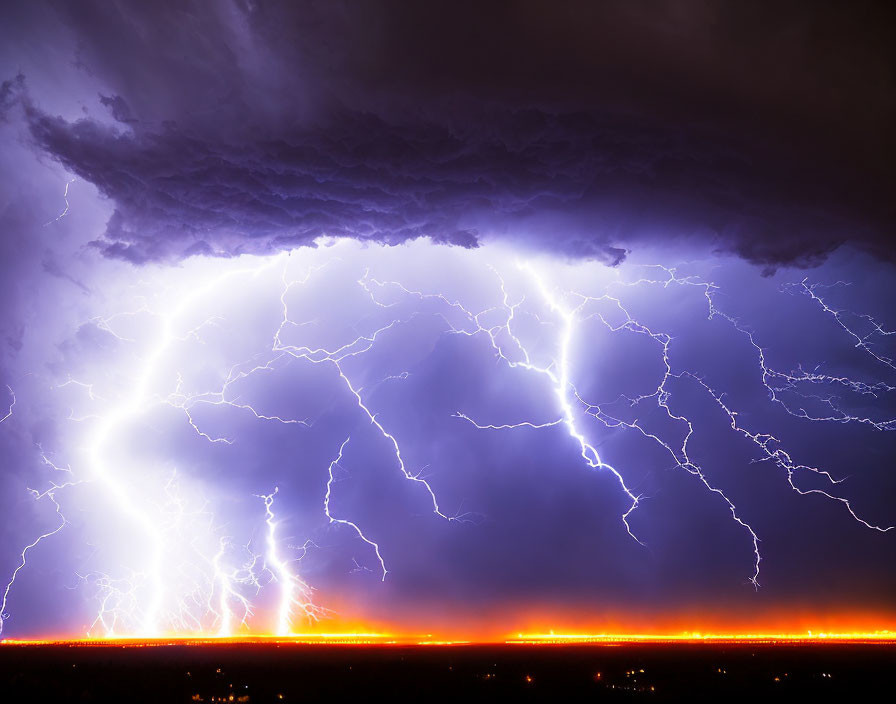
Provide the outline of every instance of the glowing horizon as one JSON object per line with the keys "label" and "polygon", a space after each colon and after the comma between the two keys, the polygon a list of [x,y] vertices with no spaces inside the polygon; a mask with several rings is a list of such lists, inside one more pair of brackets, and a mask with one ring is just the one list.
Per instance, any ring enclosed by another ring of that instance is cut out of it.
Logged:
{"label": "glowing horizon", "polygon": [[114,645],[143,647],[176,644],[206,645],[252,643],[341,645],[414,645],[418,646],[546,645],[664,643],[729,643],[733,642],[820,643],[875,642],[885,644],[896,644],[896,630],[830,632],[809,630],[803,633],[787,632],[707,633],[699,631],[688,631],[677,633],[529,633],[521,632],[503,637],[462,639],[429,634],[424,635],[369,632],[295,633],[286,635],[270,634],[248,634],[236,636],[221,636],[202,634],[187,635],[181,634],[160,635],[153,638],[143,638],[127,636],[70,638],[0,639],[0,645]]}

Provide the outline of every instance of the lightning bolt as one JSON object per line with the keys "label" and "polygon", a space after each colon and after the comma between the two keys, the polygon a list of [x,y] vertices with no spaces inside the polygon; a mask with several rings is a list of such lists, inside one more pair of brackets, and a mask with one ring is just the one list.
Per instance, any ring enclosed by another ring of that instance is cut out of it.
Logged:
{"label": "lightning bolt", "polygon": [[[4,587],[2,597],[0,601],[0,635],[2,635],[4,623],[9,617],[7,610],[7,605],[11,591],[20,572],[26,567],[28,553],[38,546],[43,541],[57,534],[68,524],[54,492],[80,483],[79,481],[73,480],[59,484],[51,481],[50,487],[43,491],[27,488],[28,493],[37,501],[46,499],[53,504],[55,513],[59,521],[54,529],[41,534],[21,550],[18,563]],[[38,445],[43,463],[56,471],[72,474],[71,467],[60,467],[53,463]],[[12,414],[17,399],[11,388],[7,386],[11,395],[11,404],[8,412],[0,422],[7,420]]]}
{"label": "lightning bolt", "polygon": [[[175,341],[197,336],[204,325],[215,323],[214,317],[183,335],[176,334],[177,321],[197,300],[236,276],[259,276],[277,263],[276,258],[255,268],[228,272],[196,288],[175,307],[163,314],[154,313],[162,327],[155,346],[143,360],[133,387],[117,405],[95,416],[98,420],[87,439],[87,455],[91,481],[102,487],[116,511],[142,535],[146,560],[142,568],[123,578],[115,578],[103,573],[92,573],[81,579],[94,585],[100,596],[100,610],[93,624],[113,636],[119,622],[131,632],[148,636],[159,635],[167,628],[178,630],[203,630],[203,613],[211,610],[219,622],[219,632],[226,633],[233,627],[235,618],[231,603],[242,612],[235,620],[243,626],[251,612],[248,601],[235,587],[244,584],[259,587],[253,564],[229,570],[221,566],[225,545],[221,546],[217,554],[209,556],[195,545],[196,535],[211,532],[210,517],[203,510],[191,511],[185,506],[172,475],[162,488],[163,504],[155,504],[136,494],[129,475],[109,457],[109,446],[127,425],[154,405],[164,403],[183,411],[192,427],[203,437],[216,441],[198,428],[190,413],[191,404],[203,402],[227,405],[252,411],[259,418],[269,418],[250,407],[227,398],[230,378],[221,392],[193,398],[180,394],[180,379],[174,392],[166,396],[156,393],[153,386],[160,361]],[[115,332],[115,318],[151,311],[145,305],[140,310],[95,320],[96,324],[123,342],[134,341]],[[168,564],[172,552],[184,545],[196,553],[193,560],[178,559],[176,564]],[[70,379],[59,387],[72,384],[85,387],[92,402],[98,399],[91,384]],[[49,496],[58,507],[54,492],[71,484],[53,486],[51,491],[36,496]],[[57,530],[41,537],[26,548],[23,555],[45,538],[61,530],[62,523]],[[218,609],[212,607],[211,598],[216,589],[219,593]]]}
{"label": "lightning bolt", "polygon": [[[610,470],[632,504],[622,518],[628,533],[635,538],[627,519],[643,497],[630,492],[620,473],[602,460],[576,424],[573,399],[580,408],[609,428],[628,428],[660,445],[675,461],[676,465],[696,478],[706,490],[722,499],[733,520],[748,534],[753,554],[753,571],[748,581],[758,589],[761,557],[757,532],[741,516],[737,507],[725,492],[710,482],[701,466],[690,457],[689,444],[695,432],[694,420],[672,411],[669,402],[673,395],[668,385],[672,379],[691,381],[707,393],[727,417],[733,429],[748,439],[761,450],[761,459],[771,460],[784,470],[789,487],[801,495],[816,494],[844,505],[853,519],[866,527],[883,532],[891,530],[894,526],[879,526],[859,516],[846,498],[818,488],[803,489],[794,481],[798,472],[812,472],[835,485],[841,482],[824,469],[796,463],[774,435],[752,431],[738,423],[738,413],[724,402],[724,395],[714,389],[698,374],[689,370],[673,370],[670,355],[671,335],[653,330],[633,318],[620,299],[608,293],[596,298],[572,291],[566,295],[579,301],[577,305],[563,303],[563,298],[548,288],[534,263],[526,262],[517,264],[533,280],[542,299],[560,319],[558,352],[547,366],[533,365],[530,352],[511,328],[523,300],[510,304],[504,280],[496,270],[502,295],[501,305],[475,313],[440,293],[429,293],[413,290],[396,281],[381,282],[365,274],[362,284],[378,305],[387,306],[375,298],[374,287],[394,287],[403,293],[421,300],[436,301],[461,312],[472,325],[469,329],[452,328],[451,333],[467,335],[485,334],[498,357],[512,367],[520,367],[545,376],[551,381],[560,416],[550,420],[526,420],[515,423],[480,423],[459,410],[454,416],[484,430],[541,429],[564,425],[579,445],[584,462],[592,468]],[[660,346],[664,370],[663,377],[652,394],[623,399],[633,408],[651,400],[672,420],[686,427],[678,447],[645,429],[638,420],[626,421],[607,412],[602,404],[590,403],[582,398],[569,378],[569,349],[577,324],[595,317],[612,332],[626,331],[649,336]],[[675,269],[657,265],[647,265],[664,273],[666,278],[643,277],[633,282],[613,281],[612,285],[634,287],[649,285],[697,287],[701,290],[708,306],[708,319],[723,319],[747,340],[756,353],[762,381],[772,401],[782,406],[790,415],[807,420],[865,423],[879,430],[894,429],[894,419],[878,420],[845,414],[828,399],[828,404],[839,412],[832,416],[815,416],[802,409],[793,409],[782,397],[782,392],[803,381],[844,384],[861,393],[875,393],[892,390],[885,382],[866,383],[842,377],[835,377],[814,373],[786,373],[775,370],[766,363],[766,349],[759,345],[753,333],[734,317],[721,311],[714,301],[719,286],[694,276],[680,277]],[[600,301],[611,304],[623,315],[623,323],[614,325],[599,313],[584,315],[585,305]],[[504,323],[487,328],[480,323],[481,317],[499,308],[505,311]],[[519,349],[521,358],[512,358],[498,339],[502,333]],[[890,334],[878,322],[871,319],[874,334]],[[888,359],[873,355],[885,364]]]}
{"label": "lightning bolt", "polygon": [[423,488],[429,496],[433,512],[440,517],[449,521],[466,520],[465,514],[449,515],[443,512],[433,488],[427,480],[421,476],[422,470],[413,473],[407,468],[398,441],[393,434],[386,430],[375,414],[365,402],[360,392],[346,374],[340,363],[347,358],[356,357],[370,350],[383,335],[397,327],[401,321],[396,319],[366,335],[361,335],[351,341],[332,350],[286,344],[282,338],[284,330],[289,326],[298,326],[290,318],[286,298],[291,288],[298,283],[306,283],[307,277],[299,282],[287,282],[284,273],[283,280],[284,285],[280,300],[283,314],[281,323],[274,336],[273,352],[287,354],[296,359],[303,359],[315,364],[332,364],[349,393],[354,397],[358,407],[385,440],[391,445],[396,463],[401,474],[409,481]]}
{"label": "lightning bolt", "polygon": [[281,595],[277,612],[276,635],[287,636],[291,631],[295,612],[300,609],[309,619],[317,620],[322,611],[311,602],[311,588],[291,570],[287,561],[280,556],[276,531],[277,522],[273,509],[274,498],[280,489],[276,486],[271,494],[258,496],[264,501],[265,511],[265,521],[267,528],[265,561],[267,566],[280,586]]}
{"label": "lightning bolt", "polygon": [[[702,289],[708,306],[708,319],[721,318],[745,338],[756,353],[762,383],[768,392],[770,400],[780,406],[789,414],[795,417],[815,422],[863,423],[880,430],[893,429],[893,420],[875,421],[869,418],[849,415],[841,412],[835,416],[824,417],[811,415],[802,408],[795,410],[779,396],[783,388],[790,389],[792,384],[798,381],[812,381],[826,383],[833,381],[844,383],[853,388],[868,388],[867,384],[842,377],[834,377],[816,374],[796,376],[774,370],[767,364],[767,350],[758,343],[753,332],[747,328],[736,318],[720,310],[714,300],[718,288],[715,284],[692,277],[679,278],[674,269],[661,268],[669,277],[663,280],[642,279],[635,283],[672,284],[694,286]],[[692,371],[682,371],[676,377],[690,379],[706,391],[728,418],[732,429],[748,439],[762,451],[762,459],[770,460],[785,470],[790,488],[801,494],[818,494],[844,505],[854,519],[867,527],[884,532],[891,530],[894,526],[878,526],[859,517],[852,508],[850,502],[844,498],[819,489],[803,490],[794,483],[794,476],[799,472],[809,472],[823,477],[833,485],[844,481],[836,479],[828,472],[817,467],[795,463],[790,454],[782,447],[779,439],[770,433],[754,431],[742,426],[738,420],[738,413],[724,402],[724,394],[715,390],[698,374]],[[773,384],[774,379],[785,379],[787,383],[783,387]],[[881,388],[877,383],[871,387]]]}
{"label": "lightning bolt", "polygon": [[[809,279],[805,278],[797,283],[787,284],[782,288],[789,292],[795,291],[807,296],[821,308],[824,313],[832,317],[839,327],[849,335],[855,342],[855,347],[861,350],[880,363],[896,371],[896,362],[891,358],[878,353],[872,348],[874,338],[885,338],[896,334],[896,330],[888,330],[869,314],[857,314],[844,310],[836,309],[828,305],[819,293],[820,290],[851,285],[842,280],[830,285],[818,283],[807,283]],[[863,335],[847,324],[846,319],[850,316],[859,318],[869,327],[869,331]],[[894,390],[889,385],[886,390]]]}
{"label": "lightning bolt", "polygon": [[69,213],[70,205],[68,198],[70,185],[76,181],[76,178],[72,178],[66,182],[63,194],[63,198],[65,205],[63,210],[57,217],[43,224],[43,228],[57,222],[63,218]]}
{"label": "lightning bolt", "polygon": [[334,517],[330,510],[330,504],[333,484],[335,480],[334,468],[340,466],[345,448],[349,444],[350,436],[340,446],[337,457],[329,464],[328,471],[328,478],[324,500],[324,512],[331,524],[338,524],[350,527],[362,541],[370,545],[373,549],[381,568],[381,578],[384,582],[388,572],[378,544],[367,537],[356,523],[350,520],[341,518]]}
{"label": "lightning bolt", "polygon": [[58,502],[52,490],[40,492],[28,488],[29,493],[37,500],[46,498],[53,504],[59,523],[54,529],[40,535],[21,550],[19,562],[5,586],[0,601],[0,635],[2,635],[4,624],[10,615],[7,611],[7,605],[10,593],[19,574],[26,566],[28,553],[43,541],[57,534],[67,525],[67,521]]}
{"label": "lightning bolt", "polygon": [[[642,278],[630,283],[616,282],[620,286],[660,285],[666,288],[672,285],[694,287],[702,291],[707,304],[707,318],[723,320],[745,338],[756,354],[762,383],[768,392],[770,400],[785,410],[789,415],[811,421],[867,424],[877,430],[896,430],[896,419],[876,419],[848,414],[838,407],[834,396],[823,397],[813,394],[805,394],[798,390],[800,383],[809,383],[819,385],[840,385],[857,393],[876,397],[880,394],[896,390],[894,386],[878,381],[871,384],[846,377],[805,371],[801,367],[791,372],[782,372],[771,367],[767,362],[768,350],[758,343],[753,332],[738,319],[726,313],[716,305],[715,298],[720,288],[711,281],[704,281],[696,276],[679,276],[675,268],[668,268],[661,265],[650,265],[649,268],[661,270],[667,277],[659,279]],[[800,406],[795,408],[784,398],[784,393],[791,393],[804,400],[820,400],[832,410],[832,415],[822,416],[814,415]],[[791,293],[795,288],[805,288],[805,282],[799,284],[788,284],[781,288]]]}
{"label": "lightning bolt", "polygon": [[1,419],[0,417],[0,424],[12,417],[17,400],[16,401],[16,396],[12,388],[8,385],[5,385],[8,391],[10,396],[10,401],[7,412],[5,414]]}
{"label": "lightning bolt", "polygon": [[[262,587],[256,570],[260,557],[252,552],[248,545],[243,548],[248,557],[234,567],[227,567],[226,554],[234,548],[231,539],[222,535],[219,541],[219,549],[212,559],[215,581],[218,586],[218,603],[216,609],[211,603],[208,608],[216,614],[218,636],[229,637],[241,629],[248,629],[250,618],[253,614],[251,601],[234,585],[248,585],[253,586],[256,596]],[[239,620],[235,620],[238,615],[233,606],[239,610]]]}
{"label": "lightning bolt", "polygon": [[[151,636],[171,631],[214,632],[224,637],[251,628],[256,598],[270,585],[279,591],[274,627],[280,636],[292,633],[297,618],[315,621],[327,612],[312,601],[312,590],[283,548],[274,504],[280,489],[256,496],[264,502],[264,550],[225,534],[203,499],[187,494],[174,471],[165,480],[142,476],[134,458],[116,456],[113,445],[154,407],[173,408],[201,441],[226,447],[240,440],[207,428],[196,409],[217,406],[262,423],[276,423],[304,432],[314,429],[314,419],[272,414],[241,398],[238,384],[272,374],[293,361],[330,368],[361,421],[374,429],[400,477],[412,484],[433,515],[448,522],[474,522],[475,513],[444,509],[432,484],[423,475],[427,468],[409,468],[397,435],[376,410],[371,386],[353,378],[345,362],[362,357],[404,326],[428,315],[423,306],[435,308],[445,335],[483,338],[499,363],[531,375],[544,384],[544,405],[537,417],[520,420],[481,422],[459,409],[453,417],[482,431],[562,430],[586,468],[610,476],[628,505],[620,520],[629,537],[643,545],[631,524],[645,496],[629,485],[622,465],[601,456],[591,427],[625,430],[655,444],[722,506],[743,532],[753,552],[749,582],[758,588],[761,557],[758,534],[729,494],[711,481],[690,447],[699,424],[676,407],[678,388],[686,385],[709,398],[734,431],[751,442],[759,460],[772,462],[782,470],[790,489],[801,495],[814,494],[841,505],[860,525],[883,532],[893,529],[862,518],[849,501],[832,489],[843,481],[822,468],[799,463],[772,433],[745,426],[724,393],[675,357],[671,333],[651,327],[631,314],[624,293],[639,288],[691,287],[705,299],[708,318],[730,326],[746,343],[757,361],[756,376],[771,401],[804,422],[860,423],[876,430],[896,430],[896,420],[849,414],[833,396],[803,393],[805,385],[836,386],[873,398],[896,390],[888,384],[798,369],[786,373],[772,367],[756,332],[716,304],[719,285],[657,264],[644,267],[651,274],[627,282],[617,270],[598,296],[549,284],[549,270],[534,261],[518,262],[513,272],[490,267],[495,293],[488,306],[479,311],[441,292],[418,291],[400,282],[377,280],[367,268],[356,283],[387,321],[356,328],[343,343],[322,347],[291,339],[317,320],[299,321],[290,316],[289,295],[329,264],[309,267],[302,277],[289,276],[289,255],[284,253],[198,281],[172,306],[160,312],[148,298],[136,309],[90,320],[126,347],[143,344],[120,328],[127,321],[150,315],[159,326],[147,350],[135,355],[137,367],[124,394],[96,393],[95,384],[70,378],[56,387],[83,387],[95,413],[69,418],[90,423],[84,438],[86,469],[75,478],[71,468],[56,465],[40,447],[43,463],[72,477],[32,496],[53,501],[60,524],[25,547],[2,599],[4,619],[9,592],[31,549],[60,531],[66,523],[56,494],[77,483],[95,484],[111,505],[105,518],[130,529],[135,554],[146,555],[139,565],[110,572],[92,570],[78,576],[78,584],[92,588],[99,607],[90,630]],[[236,283],[279,277],[280,319],[261,352],[249,359],[223,366],[220,382],[194,390],[179,371],[171,373],[163,366],[178,342],[204,343],[204,333],[227,322],[220,310],[198,324],[184,322],[202,298],[213,298]],[[585,399],[576,384],[573,347],[593,320],[614,335],[640,335],[655,345],[663,371],[651,392],[603,401]],[[338,515],[333,506],[334,490],[351,437],[346,437],[328,468],[322,507],[327,524],[347,527],[374,552],[382,581],[389,573],[380,546],[350,516]],[[891,368],[892,360],[872,348],[872,340],[893,334],[870,316],[857,316],[872,327],[866,335],[848,324],[847,313],[831,308],[821,299],[819,286],[804,281],[785,290],[809,296],[856,341],[856,347]],[[550,350],[543,361],[542,339],[531,341],[520,326],[522,316],[532,317],[549,335]],[[641,420],[643,410],[659,410],[676,430],[666,435]],[[388,318],[398,304],[382,298],[387,289],[413,305],[411,312]],[[820,415],[804,409],[802,400],[821,401],[831,412]],[[828,486],[803,488],[799,476],[813,474]],[[372,385],[408,379],[409,370],[380,379]],[[526,295],[510,294],[514,276],[521,277]],[[9,386],[11,401],[8,420],[16,400]],[[370,571],[354,560],[356,570]]]}

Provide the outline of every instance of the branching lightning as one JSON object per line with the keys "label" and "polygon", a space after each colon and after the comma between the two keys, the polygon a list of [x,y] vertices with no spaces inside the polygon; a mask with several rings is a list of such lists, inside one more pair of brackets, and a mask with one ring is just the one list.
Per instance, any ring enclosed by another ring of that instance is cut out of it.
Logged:
{"label": "branching lightning", "polygon": [[406,479],[424,488],[431,501],[433,513],[449,521],[465,519],[464,514],[446,515],[441,508],[433,488],[427,480],[421,477],[422,469],[414,474],[407,468],[397,439],[380,423],[375,414],[365,402],[360,392],[346,374],[340,363],[347,358],[356,357],[370,350],[378,340],[389,331],[395,328],[401,321],[396,319],[366,335],[361,335],[349,342],[333,350],[290,345],[283,342],[282,337],[284,329],[290,326],[296,327],[299,325],[290,319],[286,297],[292,287],[297,283],[306,283],[307,277],[299,282],[286,282],[284,272],[284,288],[280,299],[283,313],[282,321],[274,336],[273,352],[287,354],[296,359],[303,359],[315,364],[329,363],[334,367],[349,393],[355,398],[358,407],[392,447],[398,469]]}
{"label": "branching lightning", "polygon": [[[858,314],[836,309],[828,305],[818,292],[826,288],[849,286],[849,282],[839,281],[829,285],[817,283],[808,283],[808,279],[804,278],[800,282],[787,286],[787,290],[795,290],[810,297],[826,314],[830,315],[845,332],[855,340],[855,347],[863,351],[878,361],[896,371],[896,363],[892,358],[880,355],[871,348],[872,342],[868,342],[876,337],[887,337],[896,334],[896,330],[885,329],[882,324],[869,315],[864,313]],[[863,335],[846,323],[845,316],[852,315],[864,321],[869,328],[868,332]]]}
{"label": "branching lightning", "polygon": [[276,635],[286,636],[291,632],[295,612],[300,610],[310,619],[317,619],[322,611],[311,602],[311,588],[291,570],[287,560],[281,556],[276,533],[277,520],[273,510],[274,499],[280,489],[276,487],[271,494],[258,496],[263,500],[265,509],[265,521],[267,529],[266,540],[266,565],[279,585],[280,593],[279,605],[277,610]]}
{"label": "branching lightning", "polygon": [[67,522],[52,491],[42,493],[28,489],[36,499],[46,497],[53,503],[59,521],[58,525],[52,530],[39,535],[34,541],[24,547],[20,554],[20,560],[10,579],[5,586],[0,604],[0,635],[2,635],[4,622],[10,617],[6,609],[9,595],[19,573],[26,566],[27,554],[44,540],[57,534],[63,529]]}
{"label": "branching lightning", "polygon": [[[706,392],[726,415],[733,429],[753,442],[761,451],[761,458],[773,461],[785,471],[788,484],[798,494],[817,494],[842,504],[856,521],[869,528],[885,532],[894,526],[879,526],[860,517],[846,498],[818,488],[803,489],[794,481],[798,472],[810,472],[823,477],[833,485],[842,482],[823,469],[796,463],[774,435],[747,430],[737,420],[738,413],[724,402],[724,394],[717,392],[697,373],[685,369],[674,371],[670,359],[671,335],[653,330],[634,319],[618,297],[607,293],[594,297],[571,291],[567,295],[579,301],[575,306],[564,306],[557,294],[549,290],[531,262],[517,265],[533,279],[542,298],[561,321],[557,356],[544,368],[531,363],[529,352],[510,327],[523,300],[510,305],[503,278],[498,275],[506,317],[501,325],[485,329],[478,320],[492,308],[475,314],[443,295],[410,290],[399,282],[382,282],[364,277],[371,285],[395,287],[404,293],[422,300],[436,300],[461,311],[475,327],[472,331],[452,329],[454,333],[469,335],[483,333],[487,335],[497,355],[512,367],[521,367],[550,378],[562,417],[555,420],[528,420],[507,424],[479,423],[460,411],[454,415],[482,430],[537,429],[565,425],[581,447],[582,457],[590,467],[608,469],[617,477],[624,492],[632,502],[623,519],[627,532],[635,537],[627,520],[642,498],[631,493],[617,469],[603,463],[575,424],[573,405],[567,399],[567,392],[574,397],[580,408],[609,428],[628,428],[659,444],[674,460],[678,466],[697,478],[706,489],[724,502],[732,517],[748,534],[753,551],[753,573],[748,580],[758,588],[761,557],[757,532],[739,516],[737,507],[724,491],[710,483],[700,465],[691,458],[688,447],[695,431],[694,420],[672,411],[669,405],[672,395],[667,383],[672,379],[690,380]],[[660,346],[664,371],[663,377],[652,394],[625,399],[632,408],[651,400],[672,420],[684,425],[686,429],[678,448],[641,426],[637,420],[625,421],[603,410],[606,404],[594,404],[583,399],[569,380],[568,349],[577,324],[595,317],[612,332],[624,331],[648,336]],[[838,411],[837,415],[824,417],[811,415],[802,408],[795,410],[781,398],[783,390],[793,390],[797,382],[840,383],[861,393],[874,393],[892,390],[885,382],[867,383],[842,377],[801,373],[786,374],[773,369],[766,363],[766,351],[756,341],[754,335],[735,318],[721,311],[715,304],[716,285],[693,276],[681,277],[672,269],[657,265],[652,267],[664,273],[666,278],[641,278],[632,282],[613,282],[620,286],[670,285],[693,286],[701,289],[708,305],[708,317],[723,319],[747,339],[757,355],[762,381],[772,401],[782,406],[791,415],[812,421],[859,422],[881,430],[893,429],[895,418],[879,421],[847,414],[839,409],[831,398],[825,399],[829,406]],[[599,301],[610,303],[623,317],[623,323],[614,325],[599,313],[583,315],[586,304]],[[497,338],[502,330],[513,341],[521,356],[517,361],[508,357]],[[891,334],[874,320],[863,316],[872,323],[873,334]],[[867,344],[867,338],[859,338],[859,347]],[[888,360],[872,353],[875,358],[886,364]],[[851,329],[845,328],[854,337],[858,337]]]}
{"label": "branching lightning", "polygon": [[367,537],[356,523],[350,520],[341,518],[334,517],[331,512],[330,506],[333,484],[335,480],[334,469],[340,466],[343,456],[344,451],[350,440],[348,437],[340,446],[337,457],[330,464],[328,470],[328,478],[324,500],[324,511],[330,523],[335,523],[347,526],[353,529],[360,539],[372,547],[374,551],[381,568],[382,579],[384,582],[388,572],[378,544]]}
{"label": "branching lightning", "polygon": [[[253,422],[278,424],[298,433],[315,432],[315,419],[270,412],[240,395],[241,386],[292,364],[328,369],[359,420],[372,431],[395,469],[434,516],[449,523],[474,522],[475,512],[445,507],[424,468],[409,467],[395,428],[383,420],[375,392],[380,383],[406,382],[413,371],[384,375],[371,383],[352,375],[350,364],[393,337],[399,329],[435,314],[444,335],[484,340],[498,365],[529,375],[543,391],[543,403],[531,418],[479,420],[460,408],[452,416],[482,431],[560,431],[586,468],[609,477],[624,503],[620,529],[643,546],[635,521],[648,504],[630,477],[625,457],[604,458],[598,450],[602,433],[613,428],[628,431],[657,447],[729,513],[751,549],[751,569],[744,580],[759,587],[760,538],[748,520],[750,506],[736,506],[734,495],[709,476],[691,445],[700,424],[676,403],[680,384],[709,400],[735,432],[750,442],[759,459],[781,468],[790,489],[801,495],[815,494],[836,503],[863,526],[883,533],[894,528],[867,520],[834,488],[844,481],[827,470],[797,462],[773,433],[745,426],[724,393],[675,355],[674,336],[631,315],[627,292],[688,286],[704,297],[709,321],[718,320],[742,338],[756,360],[755,375],[771,402],[802,422],[859,424],[877,431],[896,431],[896,419],[853,415],[835,394],[806,393],[805,389],[838,388],[873,398],[896,391],[890,384],[825,374],[821,369],[781,371],[769,365],[769,352],[751,328],[716,305],[719,285],[663,266],[644,267],[659,274],[628,281],[617,275],[596,296],[552,284],[550,269],[533,260],[487,271],[494,298],[481,310],[441,292],[419,291],[397,280],[378,280],[366,268],[356,283],[384,322],[359,321],[349,340],[327,346],[302,343],[298,338],[327,314],[323,309],[315,321],[293,319],[289,301],[329,264],[309,266],[302,277],[290,277],[290,256],[283,253],[189,283],[189,290],[166,307],[144,297],[134,309],[91,318],[92,324],[134,353],[134,368],[122,372],[129,380],[125,389],[111,392],[97,381],[68,378],[54,388],[88,396],[90,413],[69,413],[70,420],[86,424],[74,469],[56,464],[40,447],[42,464],[69,477],[31,495],[52,502],[59,524],[27,545],[2,595],[0,633],[11,592],[30,552],[67,525],[60,498],[69,487],[86,484],[101,497],[103,520],[118,528],[139,560],[87,569],[77,576],[78,587],[88,586],[98,606],[89,634],[154,636],[172,632],[214,633],[224,638],[253,628],[262,594],[277,593],[272,630],[279,635],[294,633],[296,620],[316,621],[328,613],[312,600],[313,591],[279,534],[281,489],[255,495],[263,502],[257,518],[264,545],[236,536],[216,519],[210,502],[183,486],[178,472],[145,467],[117,447],[155,409],[171,410],[199,440],[228,453],[242,438],[212,429],[200,410],[213,408]],[[229,359],[215,382],[194,388],[179,367],[178,344],[202,342],[209,331],[226,327],[230,310],[216,298],[232,286],[279,280],[279,318],[259,354],[235,363]],[[655,347],[662,373],[648,392],[599,401],[586,399],[575,373],[587,361],[573,358],[591,323],[600,325],[613,335],[638,335]],[[381,581],[391,574],[374,528],[361,527],[364,521],[332,506],[350,437],[349,432],[327,469],[321,516],[328,527],[347,526],[376,562]],[[895,334],[870,316],[857,315],[871,330],[860,331],[821,297],[822,286],[801,281],[784,289],[810,297],[855,343],[855,347],[895,371],[896,362],[874,348],[874,340]],[[158,326],[149,344],[122,328],[144,315]],[[549,338],[549,353],[523,330],[522,317],[533,319]],[[642,420],[649,411],[658,411],[675,430],[661,433]],[[200,304],[217,308],[198,323],[191,317],[204,310]],[[813,475],[825,488],[801,484],[804,475]],[[17,398],[9,386],[11,404],[1,423],[11,418]],[[806,410],[809,401],[825,406],[825,414]],[[354,571],[372,571],[353,558]]]}

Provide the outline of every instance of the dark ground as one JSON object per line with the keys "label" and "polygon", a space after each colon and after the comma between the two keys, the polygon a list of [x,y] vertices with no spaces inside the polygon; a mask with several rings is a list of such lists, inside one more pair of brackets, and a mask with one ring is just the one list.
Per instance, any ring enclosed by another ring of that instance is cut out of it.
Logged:
{"label": "dark ground", "polygon": [[716,700],[720,702],[750,700],[763,704],[768,701],[889,701],[896,678],[896,644],[695,644],[399,646],[224,643],[205,645],[170,645],[147,647],[46,645],[0,646],[0,702],[46,702],[69,701],[102,702],[269,702],[424,701],[539,700],[651,701]]}

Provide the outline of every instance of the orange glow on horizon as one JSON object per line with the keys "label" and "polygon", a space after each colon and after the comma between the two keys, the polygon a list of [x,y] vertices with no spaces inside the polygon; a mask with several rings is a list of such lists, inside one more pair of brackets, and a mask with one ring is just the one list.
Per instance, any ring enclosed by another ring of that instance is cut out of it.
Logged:
{"label": "orange glow on horizon", "polygon": [[474,618],[462,611],[454,612],[452,620],[432,618],[430,612],[422,610],[411,613],[402,621],[366,617],[344,604],[328,605],[329,617],[317,622],[295,625],[295,631],[282,635],[271,632],[254,633],[247,630],[225,636],[212,632],[198,633],[168,632],[149,637],[112,634],[48,633],[33,636],[0,638],[0,645],[50,645],[139,647],[173,645],[258,644],[406,646],[544,645],[668,643],[823,643],[839,642],[896,643],[896,614],[874,610],[832,612],[801,610],[797,607],[780,607],[760,613],[754,612],[748,620],[734,613],[715,612],[705,609],[691,613],[657,614],[604,612],[584,614],[573,609],[560,611],[542,607],[509,606],[486,619]]}
{"label": "orange glow on horizon", "polygon": [[676,634],[573,634],[551,633],[520,633],[515,637],[504,641],[509,644],[564,644],[587,643],[621,643],[718,642],[803,642],[808,643],[857,641],[870,642],[896,643],[896,631],[883,630],[871,632],[848,632],[840,633],[807,631],[806,633],[731,633],[727,634],[715,633],[688,632]]}
{"label": "orange glow on horizon", "polygon": [[807,643],[854,642],[896,644],[896,631],[882,630],[869,632],[742,633],[707,633],[693,632],[653,634],[595,633],[520,633],[503,638],[481,639],[465,639],[442,638],[431,635],[379,633],[375,632],[297,633],[286,636],[269,634],[222,637],[211,635],[172,635],[154,638],[113,637],[109,638],[76,638],[6,639],[0,640],[0,645],[13,646],[65,645],[80,646],[159,647],[169,645],[264,644],[331,645],[453,646],[472,645],[544,645],[668,643]]}

